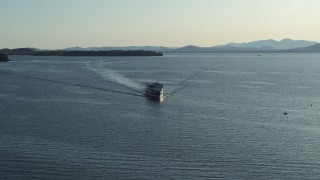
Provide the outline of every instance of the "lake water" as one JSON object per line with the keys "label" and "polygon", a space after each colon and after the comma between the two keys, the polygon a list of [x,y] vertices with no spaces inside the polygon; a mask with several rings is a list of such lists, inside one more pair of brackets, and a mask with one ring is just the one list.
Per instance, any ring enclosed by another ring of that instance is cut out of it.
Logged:
{"label": "lake water", "polygon": [[[165,54],[165,57],[49,57],[11,56],[11,61],[7,63],[0,63],[0,179],[300,179],[320,179],[320,54],[248,54]],[[145,82],[156,80],[164,84],[166,97],[163,102],[149,100],[141,95]]]}

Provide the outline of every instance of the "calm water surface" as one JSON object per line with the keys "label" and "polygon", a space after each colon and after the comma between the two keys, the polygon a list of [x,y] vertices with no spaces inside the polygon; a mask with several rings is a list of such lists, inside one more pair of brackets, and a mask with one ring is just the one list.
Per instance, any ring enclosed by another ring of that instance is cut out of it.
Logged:
{"label": "calm water surface", "polygon": [[[165,54],[165,57],[50,57],[10,56],[12,61],[0,64],[0,179],[300,179],[320,179],[320,54],[314,54],[250,54]],[[166,96],[163,102],[152,101],[140,95],[146,82],[156,80],[164,84]]]}

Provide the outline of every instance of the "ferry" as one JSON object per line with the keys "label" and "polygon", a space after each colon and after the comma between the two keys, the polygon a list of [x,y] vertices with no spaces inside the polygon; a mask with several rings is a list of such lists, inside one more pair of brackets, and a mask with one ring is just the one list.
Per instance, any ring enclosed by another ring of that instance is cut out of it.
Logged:
{"label": "ferry", "polygon": [[163,84],[156,82],[148,82],[150,83],[146,83],[145,93],[145,97],[146,96],[153,99],[161,99],[159,100],[163,99]]}

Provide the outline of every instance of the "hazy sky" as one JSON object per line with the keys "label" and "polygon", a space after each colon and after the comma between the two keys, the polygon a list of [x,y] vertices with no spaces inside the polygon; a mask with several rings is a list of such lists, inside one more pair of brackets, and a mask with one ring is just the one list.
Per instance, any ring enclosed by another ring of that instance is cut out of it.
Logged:
{"label": "hazy sky", "polygon": [[320,42],[320,0],[0,0],[0,48],[34,47],[41,48],[63,48],[73,46],[89,47],[96,46],[108,46],[151,45],[156,46],[160,45],[174,47],[187,45],[210,46],[232,42],[242,42],[265,39],[274,39],[279,40],[286,38],[311,40]]}

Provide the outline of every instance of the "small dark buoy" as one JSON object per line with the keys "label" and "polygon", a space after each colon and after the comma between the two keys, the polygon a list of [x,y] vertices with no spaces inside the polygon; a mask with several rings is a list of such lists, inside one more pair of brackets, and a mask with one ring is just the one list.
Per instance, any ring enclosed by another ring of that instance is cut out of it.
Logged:
{"label": "small dark buoy", "polygon": [[282,113],[285,115],[288,115],[288,113],[286,112]]}

